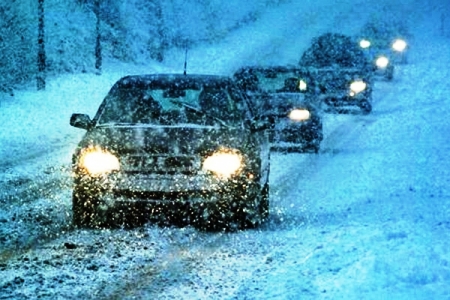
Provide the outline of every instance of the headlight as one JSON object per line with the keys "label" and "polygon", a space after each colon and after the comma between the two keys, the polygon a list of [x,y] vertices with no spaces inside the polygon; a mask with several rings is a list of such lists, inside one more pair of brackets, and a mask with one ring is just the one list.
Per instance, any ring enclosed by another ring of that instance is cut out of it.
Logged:
{"label": "headlight", "polygon": [[359,42],[360,47],[364,49],[369,48],[371,46],[371,42],[369,40],[363,39]]}
{"label": "headlight", "polygon": [[367,85],[364,81],[360,80],[359,80],[352,82],[350,86],[350,96],[353,96],[365,90],[367,86]]}
{"label": "headlight", "polygon": [[385,68],[387,67],[389,63],[389,59],[388,58],[384,56],[381,56],[376,59],[376,63],[377,67],[381,68]]}
{"label": "headlight", "polygon": [[293,109],[289,114],[289,118],[293,121],[305,121],[309,119],[310,117],[310,113],[308,110],[304,109]]}
{"label": "headlight", "polygon": [[306,91],[307,89],[307,83],[305,81],[301,79],[299,82],[298,87],[300,91]]}
{"label": "headlight", "polygon": [[120,166],[118,158],[108,151],[103,149],[99,147],[90,147],[82,150],[79,161],[79,166],[87,171],[90,175],[97,176],[102,174],[109,173],[115,170],[119,170]]}
{"label": "headlight", "polygon": [[203,170],[208,171],[213,173],[217,176],[222,179],[227,179],[234,175],[239,173],[243,166],[243,158],[241,154],[237,150],[231,149],[223,149],[214,153],[206,158],[203,163]]}
{"label": "headlight", "polygon": [[405,50],[407,45],[406,41],[405,41],[401,39],[398,39],[393,42],[392,47],[395,51],[401,52]]}

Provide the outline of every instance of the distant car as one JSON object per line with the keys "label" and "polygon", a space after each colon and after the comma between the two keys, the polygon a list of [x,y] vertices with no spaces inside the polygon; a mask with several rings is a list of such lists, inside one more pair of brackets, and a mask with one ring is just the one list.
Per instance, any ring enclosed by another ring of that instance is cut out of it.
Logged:
{"label": "distant car", "polygon": [[391,82],[394,76],[395,67],[392,61],[389,51],[378,49],[370,46],[370,42],[366,39],[358,40],[358,44],[361,48],[368,59],[372,63],[374,78],[381,78]]}
{"label": "distant car", "polygon": [[267,115],[274,117],[274,130],[271,136],[272,150],[291,152],[311,152],[318,153],[323,136],[323,129],[321,113],[315,103],[309,99],[307,95],[308,85],[311,85],[311,78],[299,68],[288,66],[250,66],[241,68],[232,75],[237,83],[254,101],[254,105],[265,111]]}
{"label": "distant car", "polygon": [[408,60],[407,56],[409,46],[407,41],[411,39],[411,35],[403,23],[396,21],[377,20],[368,22],[364,25],[359,34],[358,37],[359,46],[367,52],[372,53],[378,56],[382,55],[390,59],[390,64],[405,64]]}
{"label": "distant car", "polygon": [[73,155],[74,188],[73,193],[73,222],[76,226],[91,227],[136,226],[150,219],[163,224],[185,225],[190,224],[203,229],[231,230],[257,226],[268,216],[269,190],[270,146],[266,123],[253,114],[246,97],[236,86],[233,80],[224,76],[156,74],[124,77],[115,84],[102,102],[93,120],[86,114],[72,114],[70,125],[88,130]]}
{"label": "distant car", "polygon": [[324,110],[331,113],[354,113],[354,108],[358,108],[364,114],[370,114],[372,106],[373,67],[367,57],[360,48],[356,45],[351,37],[336,33],[327,33],[313,39],[312,44],[302,55],[299,64],[300,68],[305,69],[312,78],[313,88],[313,92],[321,105],[325,105]]}

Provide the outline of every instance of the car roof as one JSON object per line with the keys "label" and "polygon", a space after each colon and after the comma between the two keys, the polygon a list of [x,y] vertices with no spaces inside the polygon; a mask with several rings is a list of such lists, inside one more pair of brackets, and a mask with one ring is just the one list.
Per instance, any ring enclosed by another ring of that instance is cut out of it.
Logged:
{"label": "car roof", "polygon": [[121,87],[136,87],[165,88],[176,87],[184,89],[200,89],[205,87],[216,88],[226,88],[234,85],[234,83],[230,77],[221,75],[188,74],[146,74],[142,75],[129,75],[120,79],[116,84]]}
{"label": "car roof", "polygon": [[238,69],[234,74],[235,76],[247,72],[254,72],[269,73],[273,72],[278,73],[283,73],[294,72],[300,74],[304,72],[306,72],[307,69],[303,67],[291,65],[283,65],[265,66],[261,66],[257,65],[259,66],[245,66]]}
{"label": "car roof", "polygon": [[333,32],[328,32],[317,37],[313,38],[311,45],[303,52],[299,63],[301,66],[310,67],[323,68],[335,66],[342,68],[351,68],[355,67],[360,68],[366,68],[370,66],[370,63],[365,55],[363,50],[356,44],[351,36]]}

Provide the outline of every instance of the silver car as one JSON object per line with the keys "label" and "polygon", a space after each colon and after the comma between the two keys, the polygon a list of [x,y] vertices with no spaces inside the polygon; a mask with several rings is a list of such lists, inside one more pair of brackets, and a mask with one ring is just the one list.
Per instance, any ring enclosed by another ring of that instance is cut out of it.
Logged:
{"label": "silver car", "polygon": [[88,130],[73,155],[74,188],[73,193],[73,224],[83,227],[137,226],[147,221],[181,226],[193,225],[203,229],[222,230],[231,230],[257,226],[268,216],[270,149],[267,128],[271,125],[251,112],[248,100],[229,78],[221,76],[168,74],[156,74],[124,77],[114,85],[103,101],[93,119],[84,114],[72,114],[70,125]]}

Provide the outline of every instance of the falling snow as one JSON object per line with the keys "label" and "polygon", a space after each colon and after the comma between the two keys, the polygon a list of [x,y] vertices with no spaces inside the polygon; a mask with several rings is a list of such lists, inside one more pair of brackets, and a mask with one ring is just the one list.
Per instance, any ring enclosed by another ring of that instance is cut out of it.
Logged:
{"label": "falling snow", "polygon": [[[447,25],[450,14],[443,2],[428,6],[412,0],[394,6],[390,1],[361,1],[341,0],[338,5],[333,1],[267,1],[268,7],[245,7],[246,14],[237,14],[234,22],[229,18],[217,28],[222,29],[206,41],[199,40],[188,51],[188,72],[232,75],[240,66],[260,64],[296,64],[313,37],[331,30],[354,36],[372,15],[409,16],[406,22],[413,37],[408,64],[397,66],[393,81],[376,81],[373,91],[373,110],[369,115],[325,114],[323,120],[324,136],[319,153],[272,153],[270,184],[270,219],[257,229],[228,233],[203,232],[190,227],[166,227],[149,223],[136,229],[92,230],[75,229],[71,224],[71,154],[84,132],[69,125],[70,115],[75,112],[93,115],[114,82],[128,74],[183,72],[184,50],[178,47],[168,48],[163,61],[135,59],[140,63],[106,60],[100,76],[68,63],[71,73],[49,75],[46,90],[37,92],[33,86],[15,87],[13,96],[8,93],[0,93],[0,299],[360,299],[449,299],[450,261],[450,170],[448,134],[450,109],[449,98],[450,31]],[[238,9],[233,5],[229,14]],[[90,20],[91,16],[77,12]]]}

